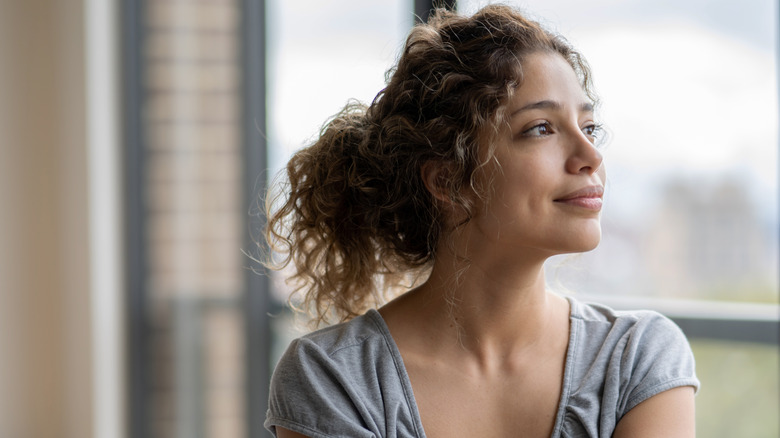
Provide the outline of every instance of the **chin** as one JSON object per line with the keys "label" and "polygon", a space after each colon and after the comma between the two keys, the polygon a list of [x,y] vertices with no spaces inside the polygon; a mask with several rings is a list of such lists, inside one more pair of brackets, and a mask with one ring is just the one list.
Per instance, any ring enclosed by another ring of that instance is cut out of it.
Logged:
{"label": "chin", "polygon": [[582,253],[591,251],[598,247],[601,240],[601,230],[600,229],[573,237],[569,240],[560,253],[563,254]]}
{"label": "chin", "polygon": [[597,248],[600,242],[600,238],[593,243],[591,244],[583,246],[585,247],[580,251],[577,252],[588,252],[593,250]]}
{"label": "chin", "polygon": [[585,252],[594,250],[599,244],[601,240],[601,234],[600,229],[596,235],[591,237],[590,239],[586,239],[586,242],[583,242],[583,248],[580,252]]}

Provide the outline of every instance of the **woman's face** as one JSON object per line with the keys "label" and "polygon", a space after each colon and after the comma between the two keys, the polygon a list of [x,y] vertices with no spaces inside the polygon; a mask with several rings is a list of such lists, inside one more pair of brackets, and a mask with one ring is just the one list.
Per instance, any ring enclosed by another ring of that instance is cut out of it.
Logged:
{"label": "woman's face", "polygon": [[593,114],[593,108],[571,66],[559,54],[538,53],[528,56],[523,64],[524,80],[512,97],[507,108],[508,122],[495,144],[496,169],[490,198],[485,207],[467,227],[476,227],[470,234],[470,247],[489,245],[495,253],[507,256],[514,254],[537,254],[544,257],[556,254],[587,251],[596,247],[601,237],[600,215],[605,177],[601,154],[594,146],[595,137],[600,133]]}

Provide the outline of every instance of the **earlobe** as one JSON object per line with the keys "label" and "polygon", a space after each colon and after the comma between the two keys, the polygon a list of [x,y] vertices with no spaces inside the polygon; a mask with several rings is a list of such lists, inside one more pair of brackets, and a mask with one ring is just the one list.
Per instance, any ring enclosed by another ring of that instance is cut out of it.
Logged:
{"label": "earlobe", "polygon": [[426,188],[432,195],[435,199],[449,205],[451,201],[449,194],[447,181],[450,176],[450,172],[448,166],[444,163],[433,160],[429,160],[421,166],[421,177]]}

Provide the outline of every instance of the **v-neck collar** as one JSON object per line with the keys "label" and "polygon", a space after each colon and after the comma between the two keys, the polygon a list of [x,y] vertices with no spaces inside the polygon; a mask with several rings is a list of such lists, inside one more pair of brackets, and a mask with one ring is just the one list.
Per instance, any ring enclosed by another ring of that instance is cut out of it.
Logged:
{"label": "v-neck collar", "polygon": [[[414,395],[413,389],[400,351],[384,319],[377,310],[372,309],[366,312],[382,335],[394,362],[398,375],[418,437],[422,438],[426,437],[420,414]],[[551,438],[559,437],[561,431],[570,393],[572,373],[574,368],[572,365],[575,359],[578,342],[579,324],[577,324],[577,317],[580,311],[576,308],[577,302],[571,297],[566,297],[569,303],[569,336],[566,357],[564,367],[564,373],[560,397]]]}

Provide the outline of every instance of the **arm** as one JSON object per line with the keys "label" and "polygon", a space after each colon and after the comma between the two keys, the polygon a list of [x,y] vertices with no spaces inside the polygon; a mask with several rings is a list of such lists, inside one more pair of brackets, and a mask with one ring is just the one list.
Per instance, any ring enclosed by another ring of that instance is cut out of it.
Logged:
{"label": "arm", "polygon": [[306,436],[280,427],[276,427],[277,438],[307,438]]}
{"label": "arm", "polygon": [[671,389],[656,395],[642,402],[626,413],[618,423],[612,438],[695,438],[695,420],[694,389],[690,385]]}

